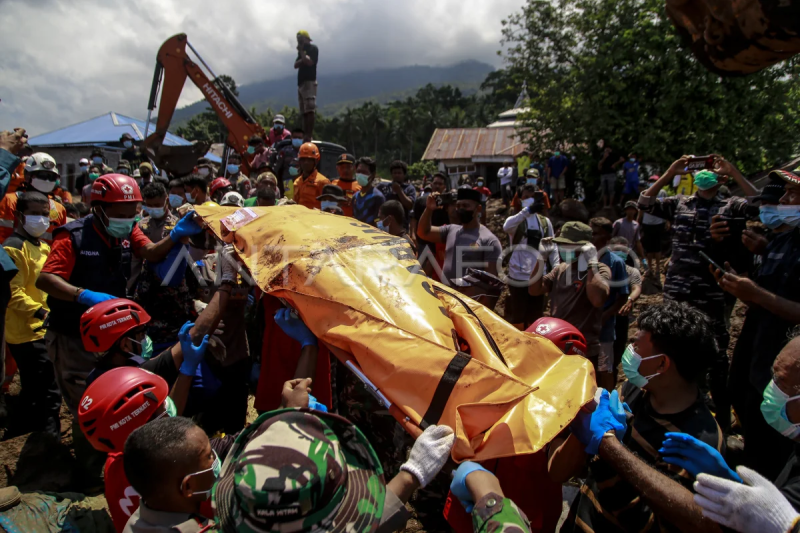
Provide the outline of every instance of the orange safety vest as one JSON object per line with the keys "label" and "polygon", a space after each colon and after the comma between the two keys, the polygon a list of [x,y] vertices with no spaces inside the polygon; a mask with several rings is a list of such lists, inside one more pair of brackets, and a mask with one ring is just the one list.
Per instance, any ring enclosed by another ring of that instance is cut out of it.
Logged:
{"label": "orange safety vest", "polygon": [[294,183],[294,195],[293,199],[296,203],[304,206],[310,209],[321,209],[321,202],[317,200],[318,196],[322,195],[322,189],[325,185],[330,184],[330,180],[316,170],[306,179],[301,176],[296,179]]}
{"label": "orange safety vest", "polygon": [[13,193],[24,183],[24,179],[25,163],[21,162],[16,168],[13,173],[8,187],[6,193]]}
{"label": "orange safety vest", "polygon": [[[6,194],[0,202],[0,244],[14,232],[15,216],[18,197],[23,191],[17,191],[15,192]],[[64,206],[52,199],[52,195],[48,195],[50,206],[50,226],[47,232],[41,236],[41,239],[51,245],[53,241],[52,233],[58,227],[66,224],[67,215]]]}

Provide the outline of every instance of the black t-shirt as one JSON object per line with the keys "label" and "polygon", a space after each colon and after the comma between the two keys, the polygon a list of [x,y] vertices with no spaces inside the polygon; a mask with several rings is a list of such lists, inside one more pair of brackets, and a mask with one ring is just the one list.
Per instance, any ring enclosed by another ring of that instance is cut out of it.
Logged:
{"label": "black t-shirt", "polygon": [[[611,166],[619,161],[620,157],[619,153],[612,151],[606,159],[602,163],[600,173],[603,174],[611,174],[616,172],[616,169]],[[603,156],[601,153],[601,161]]]}
{"label": "black t-shirt", "polygon": [[784,496],[789,501],[796,511],[800,512],[800,461],[798,458],[800,455],[800,444],[797,444],[793,453],[780,475],[775,479],[775,484]]}
{"label": "black t-shirt", "polygon": [[[681,432],[689,434],[725,454],[723,434],[699,393],[696,402],[680,413],[664,415],[655,411],[649,401],[645,392],[626,381],[621,387],[620,399],[628,403],[633,415],[628,417],[628,425],[623,443],[629,450],[658,471],[691,490],[694,478],[684,470],[664,463],[658,453],[667,432]],[[589,474],[571,510],[562,532],[575,532],[591,530],[599,532],[642,531],[648,528],[651,532],[678,531],[672,524],[654,514],[634,487],[621,479],[615,469],[601,458],[589,461]]]}
{"label": "black t-shirt", "polygon": [[[174,359],[171,352],[172,346],[157,356],[144,361],[141,357],[131,357],[126,359],[123,366],[139,367],[159,376],[163,378],[171,388],[178,376],[179,372],[175,365]],[[87,378],[87,385],[90,384],[101,375],[114,367],[109,365],[105,359],[101,359],[92,371]]]}
{"label": "black t-shirt", "polygon": [[[307,81],[316,81],[317,77],[317,71],[316,73],[318,58],[318,46],[308,43],[304,46],[304,50],[313,62],[313,66],[309,66],[302,64],[298,69],[298,86]],[[301,58],[298,54],[298,60]]]}

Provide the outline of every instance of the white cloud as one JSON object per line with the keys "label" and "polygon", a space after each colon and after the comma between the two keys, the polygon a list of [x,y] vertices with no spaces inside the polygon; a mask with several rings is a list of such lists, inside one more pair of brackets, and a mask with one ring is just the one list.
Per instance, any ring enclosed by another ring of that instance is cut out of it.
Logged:
{"label": "white cloud", "polygon": [[[500,20],[519,8],[523,0],[498,0],[491,2],[476,0],[301,0],[279,2],[275,0],[133,0],[1,0],[0,25],[3,29],[0,77],[0,130],[22,125],[35,135],[112,111],[144,119],[156,57],[160,44],[171,35],[183,32],[215,72],[230,74],[241,84],[290,75],[295,54],[295,36],[297,29],[307,29],[320,49],[319,72],[343,72],[409,65],[446,65],[467,59],[476,59],[499,66]],[[182,94],[181,106],[199,100],[201,94],[189,83]]]}

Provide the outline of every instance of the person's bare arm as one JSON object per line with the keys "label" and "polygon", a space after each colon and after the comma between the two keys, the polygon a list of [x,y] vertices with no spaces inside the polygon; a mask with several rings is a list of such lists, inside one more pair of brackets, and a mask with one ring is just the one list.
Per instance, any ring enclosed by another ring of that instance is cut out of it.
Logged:
{"label": "person's bare arm", "polygon": [[592,305],[597,308],[602,308],[607,300],[610,293],[610,288],[604,277],[595,272],[595,269],[590,267],[587,272],[587,297]]}
{"label": "person's bare arm", "polygon": [[714,167],[715,172],[731,177],[741,188],[745,196],[755,196],[759,194],[758,190],[739,170],[736,166],[720,156],[716,156]]}
{"label": "person's bare arm", "polygon": [[302,378],[312,378],[315,376],[318,356],[318,345],[309,345],[302,348],[294,376],[295,379]]}
{"label": "person's bare arm", "polygon": [[638,255],[639,258],[644,258],[645,256],[645,252],[642,244],[641,239],[637,239],[636,242],[635,246],[635,250]]}
{"label": "person's bare arm", "polygon": [[549,293],[555,280],[554,275],[556,270],[544,276],[541,275],[544,267],[544,262],[543,258],[539,258],[535,264],[530,277],[531,282],[528,287],[529,296],[538,296],[544,294]]}
{"label": "person's bare arm", "polygon": [[190,334],[194,343],[200,343],[206,334],[211,334],[215,331],[228,304],[231,295],[232,287],[229,285],[224,285],[216,291],[208,305],[197,318],[194,325],[191,329]]}
{"label": "person's bare arm", "polygon": [[56,274],[41,272],[36,282],[36,287],[47,294],[61,300],[70,301],[76,301],[77,296],[81,289],[71,284]]}
{"label": "person's bare arm", "polygon": [[555,439],[551,444],[548,462],[548,475],[553,482],[561,484],[578,475],[585,468],[587,456],[585,452],[585,448],[575,436],[571,434],[565,439]]}
{"label": "person's bare arm", "polygon": [[392,491],[402,503],[407,503],[415,491],[419,488],[420,484],[414,475],[402,469],[394,478],[387,483],[387,489]]}
{"label": "person's bare arm", "polygon": [[743,302],[759,306],[765,309],[770,313],[796,324],[800,324],[800,303],[792,301],[777,295],[763,288],[750,278],[737,275],[726,261],[725,265],[728,271],[724,273],[719,270],[709,267],[723,290],[731,294]]}
{"label": "person's bare arm", "polygon": [[431,242],[438,243],[442,242],[440,227],[432,227],[432,214],[435,209],[441,209],[436,204],[436,198],[439,194],[431,194],[426,199],[426,208],[421,217],[417,229],[417,236],[424,240]]}
{"label": "person's bare arm", "polygon": [[643,196],[656,197],[662,188],[670,183],[675,176],[679,174],[681,170],[685,168],[688,162],[689,156],[682,156],[680,159],[676,160],[662,176],[651,186],[646,190],[641,193]]}
{"label": "person's bare arm", "polygon": [[410,221],[410,231],[409,235],[412,241],[418,250],[420,248],[420,244],[417,237],[417,230],[418,224],[417,219],[412,217]]}
{"label": "person's bare arm", "polygon": [[392,185],[393,190],[398,197],[398,199],[403,206],[406,211],[413,209],[413,202],[405,193],[402,186],[400,186],[397,182],[393,182]]}
{"label": "person's bare arm", "polygon": [[616,163],[612,164],[612,169],[616,170],[616,166],[617,167],[622,163],[624,163],[625,159],[624,157],[620,156],[619,160]]}
{"label": "person's bare arm", "polygon": [[633,486],[640,496],[659,517],[670,522],[683,532],[721,532],[719,524],[703,516],[701,508],[693,502],[693,493],[668,477],[658,472],[631,452],[612,435],[602,439],[599,449],[599,456],[615,469],[621,478]]}
{"label": "person's bare arm", "polygon": [[177,416],[182,416],[185,409],[194,376],[188,376],[180,373],[174,383],[169,395],[175,405]]}
{"label": "person's bare arm", "polygon": [[176,244],[171,237],[168,236],[156,243],[150,243],[139,249],[138,254],[140,258],[152,262],[159,262],[164,259]]}

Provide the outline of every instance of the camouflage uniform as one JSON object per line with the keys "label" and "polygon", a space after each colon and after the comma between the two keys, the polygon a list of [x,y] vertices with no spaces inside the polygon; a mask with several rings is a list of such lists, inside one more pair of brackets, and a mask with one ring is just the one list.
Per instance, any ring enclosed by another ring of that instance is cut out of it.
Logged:
{"label": "camouflage uniform", "polygon": [[490,492],[484,496],[477,502],[472,511],[473,529],[475,533],[529,533],[531,530],[529,521],[525,515],[512,500]]}
{"label": "camouflage uniform", "polygon": [[725,321],[725,295],[709,270],[709,263],[698,254],[702,251],[721,264],[728,260],[733,264],[741,264],[741,257],[748,253],[729,239],[722,243],[718,243],[712,239],[709,228],[715,215],[741,218],[745,216],[746,199],[738,197],[725,199],[720,196],[707,200],[697,196],[677,196],[665,198],[657,198],[640,195],[639,208],[652,215],[669,221],[672,226],[672,253],[664,285],[664,298],[688,303],[705,313],[711,318],[719,349],[710,371],[710,389],[716,405],[717,419],[725,431],[730,427],[730,401],[726,388],[729,363],[727,355],[729,336]]}
{"label": "camouflage uniform", "polygon": [[408,517],[408,512],[398,498],[386,489],[382,469],[374,450],[356,427],[337,415],[304,409],[283,409],[263,414],[238,436],[224,462],[219,479],[212,489],[212,500],[219,531],[229,532],[244,531],[351,531],[370,532],[391,531],[403,528]]}

